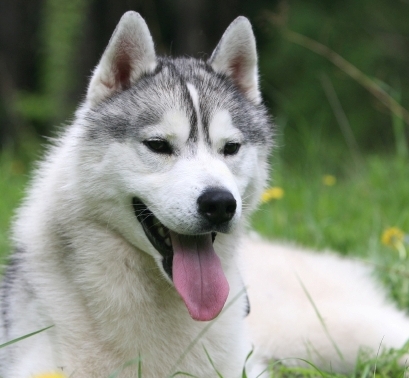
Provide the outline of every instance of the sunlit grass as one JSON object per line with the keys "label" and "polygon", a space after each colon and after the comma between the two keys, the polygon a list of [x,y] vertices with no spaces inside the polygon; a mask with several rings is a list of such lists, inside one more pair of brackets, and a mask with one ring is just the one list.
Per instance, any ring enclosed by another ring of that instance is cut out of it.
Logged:
{"label": "sunlit grass", "polygon": [[[409,229],[409,213],[406,209],[409,197],[408,161],[389,156],[370,156],[365,159],[365,166],[358,171],[348,171],[347,167],[337,176],[329,175],[327,171],[318,169],[316,162],[314,169],[303,171],[284,164],[275,167],[272,181],[274,186],[279,186],[285,192],[285,196],[262,204],[259,211],[253,216],[253,225],[264,235],[275,238],[297,241],[301,244],[321,249],[329,247],[344,254],[367,256],[385,252],[390,253],[381,242],[382,232],[389,227],[398,227],[404,231]],[[328,176],[331,176],[331,185],[328,185]],[[326,174],[327,182],[322,180]]]}

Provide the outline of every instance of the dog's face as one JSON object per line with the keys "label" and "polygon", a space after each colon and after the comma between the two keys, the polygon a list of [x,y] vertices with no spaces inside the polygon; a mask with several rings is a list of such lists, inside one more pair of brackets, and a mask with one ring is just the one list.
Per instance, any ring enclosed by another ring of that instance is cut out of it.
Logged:
{"label": "dog's face", "polygon": [[213,242],[218,233],[231,233],[256,205],[267,176],[266,162],[271,138],[270,124],[258,90],[257,61],[254,38],[249,22],[244,18],[239,18],[229,27],[208,63],[192,59],[165,59],[156,57],[151,36],[143,19],[135,13],[129,11],[121,20],[91,80],[85,104],[78,113],[84,127],[82,136],[87,142],[82,156],[83,175],[94,179],[84,185],[84,191],[98,194],[98,206],[107,223],[121,233],[132,244],[153,256],[164,273],[175,285],[193,318],[199,320],[212,320],[221,310],[228,294],[228,285],[218,256],[213,247]]}

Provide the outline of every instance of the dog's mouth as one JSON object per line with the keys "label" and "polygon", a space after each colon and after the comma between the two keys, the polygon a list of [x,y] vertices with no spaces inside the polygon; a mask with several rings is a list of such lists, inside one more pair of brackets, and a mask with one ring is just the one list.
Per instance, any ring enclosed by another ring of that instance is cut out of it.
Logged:
{"label": "dog's mouth", "polygon": [[172,280],[178,292],[184,301],[190,314],[193,319],[205,321],[214,319],[222,309],[229,293],[229,285],[222,269],[220,260],[214,250],[213,245],[216,236],[216,232],[196,235],[189,235],[179,234],[171,230],[162,224],[148,207],[138,198],[134,197],[132,203],[136,217],[141,224],[148,239],[153,246],[163,257],[162,264],[165,271]]}
{"label": "dog's mouth", "polygon": [[171,242],[169,229],[162,224],[148,208],[143,202],[134,197],[132,202],[135,214],[138,220],[141,224],[147,237],[156,250],[158,250],[163,257],[162,264],[166,273],[172,278],[172,270],[173,250]]}

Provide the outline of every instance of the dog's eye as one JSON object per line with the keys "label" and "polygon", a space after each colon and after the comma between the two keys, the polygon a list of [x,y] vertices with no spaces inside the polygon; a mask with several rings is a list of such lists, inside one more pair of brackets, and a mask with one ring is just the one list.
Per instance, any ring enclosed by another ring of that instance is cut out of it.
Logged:
{"label": "dog's eye", "polygon": [[158,139],[153,139],[151,140],[147,140],[143,142],[150,150],[157,153],[166,154],[172,154],[172,149],[170,145],[166,140]]}
{"label": "dog's eye", "polygon": [[240,143],[231,142],[227,142],[229,143],[226,143],[223,149],[223,154],[226,155],[235,155],[239,150],[241,146]]}

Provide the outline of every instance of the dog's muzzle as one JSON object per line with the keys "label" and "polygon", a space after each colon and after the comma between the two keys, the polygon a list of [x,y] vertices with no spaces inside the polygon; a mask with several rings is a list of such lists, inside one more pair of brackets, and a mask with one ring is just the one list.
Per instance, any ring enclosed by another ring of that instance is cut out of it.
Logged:
{"label": "dog's muzzle", "polygon": [[216,235],[215,230],[220,231],[226,230],[236,211],[236,202],[231,193],[224,190],[211,188],[203,192],[197,200],[198,212],[203,218],[207,232],[195,235],[186,235],[177,233],[164,226],[142,201],[135,197],[132,201],[134,212],[148,239],[156,250],[163,256],[162,264],[165,271],[172,280],[176,289],[182,298],[192,318],[196,320],[207,321],[214,319],[221,311],[227,299],[229,291],[229,285],[223,271],[221,262],[214,250],[213,245]]}

